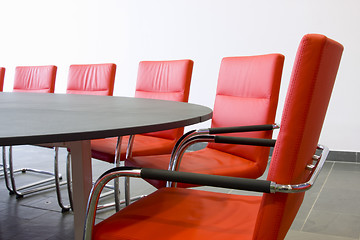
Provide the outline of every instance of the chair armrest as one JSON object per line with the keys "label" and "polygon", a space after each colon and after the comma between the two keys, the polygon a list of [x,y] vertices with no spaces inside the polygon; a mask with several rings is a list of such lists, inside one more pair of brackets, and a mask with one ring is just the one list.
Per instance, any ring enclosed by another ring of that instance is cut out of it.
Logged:
{"label": "chair armrest", "polygon": [[[207,138],[206,137],[198,138],[190,144],[188,140],[191,139],[195,139],[196,136],[204,135],[206,136],[210,134],[221,134],[239,132],[263,131],[267,131],[275,129],[278,129],[280,126],[277,124],[265,124],[263,125],[257,125],[241,126],[229,127],[211,128],[195,130],[190,131],[183,135],[176,143],[173,149],[171,154],[169,166],[169,170],[173,168],[172,166],[174,166],[174,162],[177,162],[176,157],[176,156],[180,149],[183,149],[185,142],[187,146],[184,150],[184,151],[193,144],[197,143],[198,142],[208,142]],[[203,141],[200,140],[202,139]]]}
{"label": "chair armrest", "polygon": [[275,129],[278,129],[280,126],[277,124],[266,124],[264,125],[256,125],[242,126],[228,127],[210,128],[194,130],[188,132],[183,135],[176,143],[171,154],[172,158],[184,142],[188,139],[198,135],[220,134],[232,133],[241,132],[263,131],[267,131]]}
{"label": "chair armrest", "polygon": [[262,146],[273,147],[275,146],[276,140],[272,139],[268,139],[250,138],[237,137],[221,136],[214,136],[214,142],[217,143],[237,144],[245,145]]}
{"label": "chair armrest", "polygon": [[156,169],[143,168],[141,171],[141,177],[146,179],[150,179],[168,181],[178,182],[199,185],[226,188],[241,190],[258,192],[269,193],[271,192],[271,181],[263,180],[258,180],[243,178],[229,177],[227,176],[211,175],[186,172],[173,171]]}
{"label": "chair armrest", "polygon": [[[276,140],[270,139],[249,138],[237,137],[222,136],[210,135],[192,135],[183,140],[175,153],[172,154],[170,160],[168,170],[175,171],[179,169],[183,155],[188,147],[198,142],[211,142],[220,143],[235,144],[250,145],[257,146],[274,147]],[[165,185],[169,187],[172,186],[172,182],[168,181]]]}
{"label": "chair armrest", "polygon": [[275,129],[278,129],[280,126],[277,124],[266,124],[264,125],[257,125],[243,126],[229,127],[211,128],[208,129],[210,135],[211,134],[221,134],[239,132],[244,132],[263,131],[267,131]]}

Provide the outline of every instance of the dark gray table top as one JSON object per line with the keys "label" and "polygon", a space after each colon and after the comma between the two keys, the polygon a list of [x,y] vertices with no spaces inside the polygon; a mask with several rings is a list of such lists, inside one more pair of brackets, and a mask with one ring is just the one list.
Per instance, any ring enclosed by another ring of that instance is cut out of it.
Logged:
{"label": "dark gray table top", "polygon": [[36,144],[58,142],[62,142],[84,140],[134,134],[157,131],[186,126],[208,120],[212,115],[212,109],[199,105],[177,102],[136,98],[59,94],[19,93],[0,93],[0,146],[11,145]]}

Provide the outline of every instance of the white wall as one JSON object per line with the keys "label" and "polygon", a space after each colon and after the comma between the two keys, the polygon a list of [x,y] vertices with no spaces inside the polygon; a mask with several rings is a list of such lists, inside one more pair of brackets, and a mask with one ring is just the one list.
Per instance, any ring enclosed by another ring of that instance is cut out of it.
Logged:
{"label": "white wall", "polygon": [[[177,0],[57,0],[18,0],[16,1],[1,1],[0,28],[0,66],[7,67],[5,86],[5,91],[11,91],[14,68],[18,65],[39,65],[54,64],[58,66],[56,92],[65,92],[68,66],[72,64],[113,62],[117,64],[115,95],[132,96],[134,91],[138,62],[142,60],[160,60],[189,58],[195,60],[190,98],[190,102],[201,104],[212,107],[221,57],[229,56],[252,55],[278,52],[286,55],[277,120],[279,122],[284,99],[297,47],[302,36],[307,33],[321,33],[342,43],[345,49],[320,142],[327,145],[333,150],[360,151],[360,144],[358,140],[360,111],[360,82],[356,73],[360,64],[360,33],[357,29],[357,25],[360,21],[360,2],[356,0],[333,1],[325,0],[271,0]],[[207,122],[198,127],[208,126]]]}

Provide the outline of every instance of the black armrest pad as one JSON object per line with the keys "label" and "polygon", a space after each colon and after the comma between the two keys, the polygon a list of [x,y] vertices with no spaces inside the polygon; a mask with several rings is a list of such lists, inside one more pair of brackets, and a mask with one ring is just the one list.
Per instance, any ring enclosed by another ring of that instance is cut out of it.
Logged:
{"label": "black armrest pad", "polygon": [[207,129],[209,130],[209,134],[221,134],[237,132],[241,132],[260,131],[265,131],[272,130],[274,129],[274,125],[270,124],[265,124],[267,125],[259,125],[243,126],[229,127],[211,128]]}
{"label": "black armrest pad", "polygon": [[275,146],[276,140],[271,139],[267,139],[249,138],[236,137],[222,136],[215,136],[214,140],[216,144],[217,143],[237,144],[245,145],[264,146],[271,147]]}
{"label": "black armrest pad", "polygon": [[200,174],[194,173],[173,171],[154,169],[143,168],[141,171],[141,178],[152,179],[167,181],[178,182],[193,184],[206,186],[210,186],[243,190],[270,193],[270,185],[271,181],[250,179],[231,177],[212,175]]}

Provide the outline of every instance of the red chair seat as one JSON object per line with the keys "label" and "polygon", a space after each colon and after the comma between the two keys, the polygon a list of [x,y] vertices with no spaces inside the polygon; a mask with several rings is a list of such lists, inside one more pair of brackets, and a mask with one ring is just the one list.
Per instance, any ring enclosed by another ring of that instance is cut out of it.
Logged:
{"label": "red chair seat", "polygon": [[[161,154],[166,154],[172,151],[175,141],[173,140],[145,135],[136,135],[135,140],[133,146],[133,152],[138,156],[152,155]],[[92,157],[96,159],[100,159],[107,162],[112,163],[114,162],[116,145],[117,143],[117,138],[109,138],[105,139],[91,140]],[[120,159],[125,159],[127,145],[129,138],[128,136],[123,136],[122,143]]]}
{"label": "red chair seat", "polygon": [[252,239],[252,235],[254,230],[257,215],[253,212],[258,212],[261,200],[261,197],[253,196],[244,196],[185,189],[163,188],[148,196],[130,205],[126,208],[107,219],[94,226],[93,239],[105,239],[179,239],[183,240],[196,239]]}
{"label": "red chair seat", "polygon": [[[254,162],[247,159],[211,148],[205,148],[198,151],[191,152],[184,154],[179,171],[218,175],[223,175],[235,177],[254,178],[260,177],[264,172],[257,162]],[[125,165],[131,167],[140,167],[147,168],[168,169],[169,163],[169,155],[160,155],[156,156],[133,157],[126,160]],[[146,180],[157,188],[165,187],[166,182],[155,180]],[[178,183],[178,187],[191,187],[188,184]],[[226,162],[222,161],[226,158]]]}

